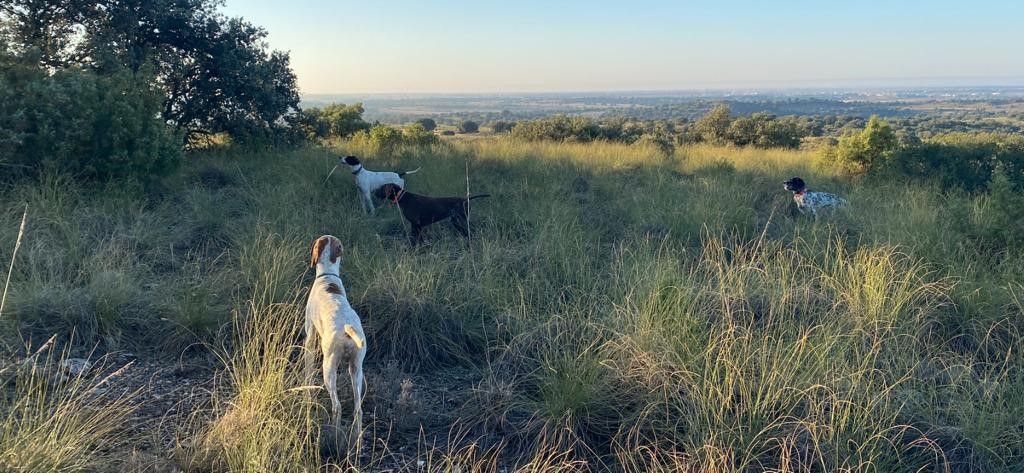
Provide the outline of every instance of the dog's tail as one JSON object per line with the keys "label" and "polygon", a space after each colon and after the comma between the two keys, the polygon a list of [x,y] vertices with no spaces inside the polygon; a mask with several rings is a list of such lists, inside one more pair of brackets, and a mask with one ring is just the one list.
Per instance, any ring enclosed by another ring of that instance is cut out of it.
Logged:
{"label": "dog's tail", "polygon": [[359,335],[353,326],[349,324],[345,324],[344,329],[345,333],[352,339],[355,344],[357,348],[362,349],[364,346],[364,341]]}
{"label": "dog's tail", "polygon": [[474,195],[467,198],[467,200],[472,200],[477,198],[490,197],[490,194],[477,194],[479,195]]}
{"label": "dog's tail", "polygon": [[413,174],[417,172],[422,168],[420,167],[419,167],[414,170],[410,171],[399,172],[398,175],[401,177],[403,177],[408,174]]}

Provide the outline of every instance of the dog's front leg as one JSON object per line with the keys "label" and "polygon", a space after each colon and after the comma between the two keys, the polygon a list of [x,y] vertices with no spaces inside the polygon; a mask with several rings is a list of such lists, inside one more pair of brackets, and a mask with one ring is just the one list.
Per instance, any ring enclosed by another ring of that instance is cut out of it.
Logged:
{"label": "dog's front leg", "polygon": [[375,215],[375,206],[374,206],[371,194],[368,192],[364,192],[362,198],[363,196],[363,200],[365,211],[370,215]]}

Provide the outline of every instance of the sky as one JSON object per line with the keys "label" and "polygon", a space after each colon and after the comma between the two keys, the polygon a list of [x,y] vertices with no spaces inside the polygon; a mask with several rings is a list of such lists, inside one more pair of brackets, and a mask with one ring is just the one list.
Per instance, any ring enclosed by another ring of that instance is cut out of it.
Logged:
{"label": "sky", "polygon": [[224,14],[243,17],[267,30],[270,48],[288,51],[303,94],[434,93],[494,93],[839,87],[975,85],[1024,85],[1024,0],[932,0],[654,1],[507,0],[498,2],[387,0],[225,0]]}

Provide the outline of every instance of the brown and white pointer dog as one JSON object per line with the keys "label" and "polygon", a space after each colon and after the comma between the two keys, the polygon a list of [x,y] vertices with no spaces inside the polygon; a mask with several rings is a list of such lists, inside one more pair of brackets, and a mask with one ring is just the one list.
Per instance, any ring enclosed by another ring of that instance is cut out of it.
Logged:
{"label": "brown and white pointer dog", "polygon": [[446,219],[451,219],[452,226],[464,236],[468,238],[468,222],[467,218],[470,200],[490,196],[486,194],[480,194],[468,197],[432,197],[424,196],[405,191],[402,187],[392,183],[388,183],[380,187],[375,193],[378,198],[385,198],[398,205],[403,217],[412,225],[410,240],[414,246],[420,242],[422,229],[431,224]]}

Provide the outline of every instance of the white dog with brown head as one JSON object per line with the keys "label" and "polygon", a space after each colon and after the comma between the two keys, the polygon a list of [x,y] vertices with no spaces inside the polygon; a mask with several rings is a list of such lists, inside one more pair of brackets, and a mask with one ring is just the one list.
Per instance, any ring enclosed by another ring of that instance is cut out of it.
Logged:
{"label": "white dog with brown head", "polygon": [[324,384],[332,403],[332,418],[335,426],[340,425],[340,414],[341,406],[337,391],[337,370],[342,363],[346,364],[352,382],[354,402],[354,416],[350,438],[358,448],[362,430],[362,413],[361,404],[365,390],[363,364],[366,351],[366,340],[358,315],[350,305],[340,275],[342,244],[335,236],[325,235],[318,238],[312,246],[310,267],[316,269],[316,276],[309,293],[305,313],[305,376],[307,385],[313,385],[315,373],[316,341],[319,336]]}

